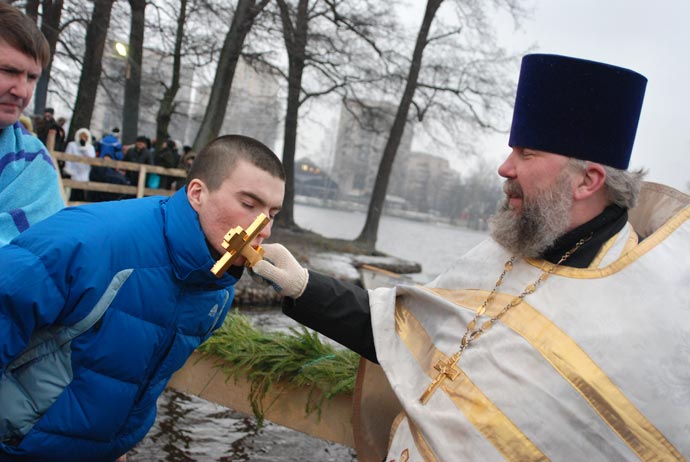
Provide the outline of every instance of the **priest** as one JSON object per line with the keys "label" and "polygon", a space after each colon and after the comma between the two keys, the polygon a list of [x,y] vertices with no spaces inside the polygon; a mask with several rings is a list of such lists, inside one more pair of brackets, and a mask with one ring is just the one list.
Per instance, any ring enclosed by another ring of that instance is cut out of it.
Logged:
{"label": "priest", "polygon": [[[284,313],[329,336],[380,365],[399,411],[389,425],[391,435],[375,443],[385,446],[377,460],[401,461],[684,461],[690,454],[690,370],[688,359],[690,352],[690,197],[666,187],[642,182],[644,172],[628,169],[647,79],[632,70],[597,62],[556,55],[533,54],[523,57],[509,141],[512,150],[497,172],[504,178],[505,201],[490,222],[491,237],[458,259],[450,269],[426,286],[404,286],[366,291],[302,268],[280,244],[265,245],[266,260],[254,267],[255,273],[272,283],[285,296]],[[364,405],[360,416],[376,420]],[[368,382],[360,377],[364,396]]]}

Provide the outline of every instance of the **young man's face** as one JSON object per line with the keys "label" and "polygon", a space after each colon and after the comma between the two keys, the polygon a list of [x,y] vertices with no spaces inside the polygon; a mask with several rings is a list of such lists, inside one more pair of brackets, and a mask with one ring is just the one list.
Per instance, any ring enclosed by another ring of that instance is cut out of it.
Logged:
{"label": "young man's face", "polygon": [[30,103],[37,81],[40,76],[42,69],[38,61],[7,44],[4,40],[0,40],[0,129],[10,126],[16,122],[23,111]]}
{"label": "young man's face", "polygon": [[[191,180],[187,187],[187,194],[193,208],[198,214],[201,226],[207,240],[213,248],[221,254],[226,252],[222,246],[223,238],[230,229],[239,226],[246,230],[260,213],[264,213],[271,221],[258,235],[251,245],[257,246],[271,234],[272,220],[281,209],[284,196],[285,185],[283,180],[267,172],[244,160],[239,160],[230,174],[216,191],[210,192],[204,183],[198,179]],[[234,264],[243,266],[245,258],[239,257]]]}

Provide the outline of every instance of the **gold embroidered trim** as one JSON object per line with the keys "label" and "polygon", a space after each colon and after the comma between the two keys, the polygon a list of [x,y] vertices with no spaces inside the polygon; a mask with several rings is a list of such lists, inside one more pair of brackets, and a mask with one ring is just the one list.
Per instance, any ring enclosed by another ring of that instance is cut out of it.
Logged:
{"label": "gold embroidered trim", "polygon": [[[685,461],[684,457],[664,436],[624,395],[589,356],[563,331],[523,300],[523,302],[505,315],[500,321],[523,337],[587,400],[590,405],[601,417],[628,445],[643,461]],[[443,289],[426,289],[462,307],[477,310],[486,297],[486,291],[454,291]],[[509,294],[495,294],[494,299],[487,308],[486,316],[492,316],[514,297]]]}
{"label": "gold embroidered trim", "polygon": [[625,244],[622,254],[625,254],[632,250],[634,247],[638,245],[639,241],[638,235],[637,234],[634,228],[630,224],[630,234]]}
{"label": "gold embroidered trim", "polygon": [[[583,279],[590,279],[607,277],[622,270],[634,262],[652,249],[664,240],[672,233],[690,219],[690,205],[679,212],[658,229],[631,250],[624,254],[618,259],[606,267],[593,269],[585,268],[559,267],[552,273],[554,274],[572,278]],[[540,259],[526,259],[526,262],[542,270],[549,268],[551,264]]]}
{"label": "gold embroidered trim", "polygon": [[[415,444],[417,451],[421,454],[424,459],[424,462],[439,462],[439,461],[424,439],[421,433],[411,421],[404,411],[398,414],[391,425],[391,430],[388,445],[388,452],[390,453],[394,437],[403,421],[406,420]],[[404,449],[399,461],[409,460],[409,449]],[[407,453],[408,459],[404,459],[403,454]]]}
{"label": "gold embroidered trim", "polygon": [[594,269],[598,268],[603,259],[607,255],[610,250],[620,237],[620,233],[618,233],[605,242],[593,260],[588,267],[588,269]]}
{"label": "gold embroidered trim", "polygon": [[433,452],[421,433],[414,423],[408,418],[407,422],[414,440],[416,447],[418,451],[422,456],[425,462],[439,462],[439,460]]}
{"label": "gold embroidered trim", "polygon": [[[549,460],[520,429],[491,402],[481,391],[465,374],[461,374],[455,381],[444,383],[441,387],[456,406],[485,438],[509,461],[523,462],[538,461],[544,462]],[[402,339],[421,367],[429,377],[435,376],[436,372],[433,366],[439,359],[447,359],[443,353],[436,349],[427,332],[415,317],[411,315],[398,299],[396,303],[395,320],[397,334]]]}
{"label": "gold embroidered trim", "polygon": [[389,435],[388,444],[387,446],[388,450],[389,454],[393,443],[393,439],[398,430],[400,425],[407,416],[403,410],[394,418]]}

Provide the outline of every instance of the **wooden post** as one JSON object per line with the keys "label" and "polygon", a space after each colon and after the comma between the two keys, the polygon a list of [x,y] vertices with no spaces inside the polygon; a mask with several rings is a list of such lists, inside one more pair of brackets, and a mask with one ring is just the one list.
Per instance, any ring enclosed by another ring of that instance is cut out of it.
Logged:
{"label": "wooden post", "polygon": [[60,192],[64,204],[68,204],[68,199],[62,179],[60,168],[58,163],[53,155],[54,151],[56,132],[56,130],[53,129],[49,130],[46,142],[46,147],[55,168]]}
{"label": "wooden post", "polygon": [[136,198],[140,198],[144,197],[144,192],[146,185],[146,175],[147,169],[146,164],[142,164],[139,170],[139,174],[137,187],[137,191]]}

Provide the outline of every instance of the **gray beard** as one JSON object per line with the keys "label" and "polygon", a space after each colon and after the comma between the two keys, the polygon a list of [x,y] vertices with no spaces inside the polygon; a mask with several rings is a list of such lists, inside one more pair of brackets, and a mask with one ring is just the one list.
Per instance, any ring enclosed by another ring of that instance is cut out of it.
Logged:
{"label": "gray beard", "polygon": [[493,239],[512,254],[529,258],[535,258],[541,256],[545,250],[551,246],[557,238],[564,234],[569,229],[569,216],[572,203],[572,193],[570,183],[570,175],[563,172],[550,189],[538,191],[535,197],[528,200],[523,197],[522,210],[518,213],[509,208],[508,198],[503,202],[496,213],[489,220],[490,233]]}

